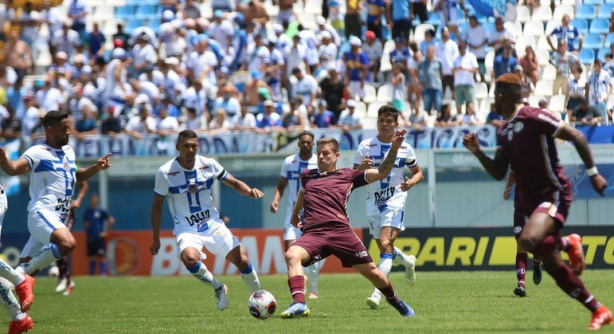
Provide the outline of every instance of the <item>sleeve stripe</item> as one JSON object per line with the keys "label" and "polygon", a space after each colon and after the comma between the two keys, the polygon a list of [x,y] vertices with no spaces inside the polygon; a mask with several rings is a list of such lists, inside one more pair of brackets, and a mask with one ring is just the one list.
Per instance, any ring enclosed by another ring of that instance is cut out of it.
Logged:
{"label": "sleeve stripe", "polygon": [[154,190],[154,194],[156,194],[163,197],[166,197],[166,195],[163,195]]}
{"label": "sleeve stripe", "polygon": [[371,183],[368,181],[367,174],[367,170],[365,170],[364,173],[364,179],[367,184]]}
{"label": "sleeve stripe", "polygon": [[552,137],[556,137],[560,132],[564,126],[565,124],[565,122],[564,121],[560,121],[560,122],[557,129],[555,131],[552,135]]}
{"label": "sleeve stripe", "polygon": [[218,180],[221,181],[222,181],[227,178],[228,174],[228,172],[224,169],[217,177]]}
{"label": "sleeve stripe", "polygon": [[32,169],[33,169],[33,159],[26,155],[21,156],[26,159],[29,165],[29,168]]}

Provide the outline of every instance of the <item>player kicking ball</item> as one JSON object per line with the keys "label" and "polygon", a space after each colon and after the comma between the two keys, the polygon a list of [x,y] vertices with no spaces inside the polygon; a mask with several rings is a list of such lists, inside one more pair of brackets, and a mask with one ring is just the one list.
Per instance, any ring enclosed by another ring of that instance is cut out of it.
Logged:
{"label": "player kicking ball", "polygon": [[219,311],[227,308],[226,286],[217,280],[201,261],[203,247],[215,255],[223,257],[237,267],[242,275],[243,281],[251,293],[261,289],[260,281],[244,249],[238,240],[225,225],[214,205],[211,190],[213,182],[217,180],[236,190],[239,194],[256,199],[263,197],[263,193],[255,188],[251,188],[243,182],[236,179],[215,160],[198,155],[199,144],[197,134],[189,129],[179,132],[176,147],[180,155],[160,167],[156,174],[154,196],[151,213],[151,221],[153,233],[153,240],[150,250],[152,255],[156,255],[160,248],[160,229],[162,214],[162,208],[165,198],[169,196],[169,207],[174,224],[174,231],[181,260],[193,276],[214,289]]}
{"label": "player kicking ball", "polygon": [[[288,283],[294,302],[281,315],[282,319],[310,315],[310,310],[305,301],[305,280],[303,267],[333,255],[340,259],[343,267],[352,267],[371,282],[386,297],[386,301],[390,304],[403,316],[414,316],[413,309],[397,296],[386,276],[374,263],[362,241],[356,236],[349,223],[346,208],[350,193],[354,189],[386,178],[394,166],[398,151],[404,141],[406,130],[396,132],[392,139],[391,147],[378,169],[370,169],[362,171],[347,168],[337,169],[336,165],[340,155],[338,142],[331,138],[317,140],[317,152],[318,168],[306,170],[301,173],[301,182],[303,187],[300,191],[291,218],[291,224],[302,229],[303,234],[292,243],[285,256],[288,267]],[[303,208],[304,218],[302,222],[299,216]]]}
{"label": "player kicking ball", "polygon": [[[376,241],[380,252],[380,258],[378,268],[388,277],[393,264],[402,264],[405,268],[405,281],[413,287],[416,279],[415,269],[416,259],[414,255],[406,255],[399,249],[393,246],[400,232],[404,230],[405,203],[407,198],[407,191],[423,179],[423,173],[418,163],[413,148],[407,143],[403,143],[399,149],[394,166],[387,177],[377,182],[370,183],[367,187],[366,209],[369,222],[370,233]],[[392,139],[398,126],[399,110],[390,105],[384,105],[379,109],[377,122],[378,136],[362,141],[360,144],[354,160],[354,170],[366,170],[380,165],[391,146]],[[376,288],[367,300],[367,305],[374,309],[380,306],[381,292]],[[406,166],[414,175],[410,178],[403,176]]]}
{"label": "player kicking ball", "polygon": [[[541,259],[545,269],[553,278],[561,290],[577,300],[593,314],[589,327],[592,331],[612,322],[612,315],[609,309],[600,303],[586,288],[579,278],[585,267],[581,236],[574,234],[562,238],[561,231],[565,224],[572,197],[571,185],[567,178],[559,161],[554,138],[562,139],[573,143],[585,165],[593,187],[601,196],[608,185],[595,166],[588,142],[581,132],[567,125],[546,110],[525,106],[521,102],[521,82],[515,74],[505,74],[496,79],[495,98],[496,112],[505,118],[498,130],[498,146],[494,159],[486,156],[480,147],[476,134],[472,133],[465,135],[463,144],[475,155],[486,170],[493,178],[500,180],[504,178],[509,165],[516,175],[520,204],[529,216],[528,220],[519,237],[519,242],[523,248]],[[571,268],[561,258],[560,251],[565,251],[569,256]]]}

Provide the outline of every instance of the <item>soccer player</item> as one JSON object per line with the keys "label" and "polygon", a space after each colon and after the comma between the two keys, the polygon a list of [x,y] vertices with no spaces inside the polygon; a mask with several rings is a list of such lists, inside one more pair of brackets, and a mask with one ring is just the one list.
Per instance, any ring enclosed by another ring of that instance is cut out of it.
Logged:
{"label": "soccer player", "polygon": [[184,130],[179,133],[176,146],[179,156],[162,165],[156,173],[154,196],[151,213],[153,240],[150,250],[152,255],[156,255],[160,247],[160,228],[164,199],[169,195],[169,207],[174,223],[174,231],[181,260],[194,277],[214,288],[218,309],[223,310],[227,307],[226,286],[217,280],[201,261],[203,247],[217,256],[221,256],[236,266],[242,274],[242,278],[251,293],[261,289],[260,282],[244,248],[219,217],[219,213],[214,206],[211,191],[212,184],[217,179],[235,190],[240,194],[255,199],[263,197],[263,193],[258,189],[250,187],[242,181],[236,179],[215,160],[198,155],[199,144],[197,134],[191,130]]}
{"label": "soccer player", "polygon": [[[392,139],[391,147],[387,155],[378,168],[358,171],[349,168],[337,169],[336,165],[340,155],[338,142],[331,138],[325,138],[317,141],[317,151],[318,169],[303,170],[301,177],[302,186],[292,213],[291,224],[302,229],[303,235],[294,241],[286,253],[285,258],[288,265],[288,283],[294,302],[281,315],[282,319],[309,315],[310,311],[305,302],[304,279],[303,267],[332,255],[340,259],[344,267],[352,267],[367,279],[386,296],[386,300],[403,316],[414,316],[413,310],[396,295],[385,274],[377,268],[364,245],[351,228],[347,217],[346,206],[351,192],[354,188],[363,186],[386,178],[395,163],[397,152],[403,143],[406,130],[396,132]],[[302,222],[299,216],[302,209],[304,209],[304,218]]]}
{"label": "soccer player", "polygon": [[20,175],[31,171],[29,191],[31,200],[28,205],[28,217],[27,224],[31,235],[21,254],[22,258],[31,257],[30,261],[20,266],[23,271],[30,275],[72,252],[76,246],[76,241],[68,228],[64,225],[70,210],[75,184],[85,181],[100,171],[108,169],[111,165],[109,161],[110,153],[98,159],[96,163],[86,168],[77,168],[75,161],[75,153],[68,144],[70,129],[70,123],[69,114],[63,111],[50,111],[44,116],[43,125],[45,132],[45,143],[33,146],[26,150],[21,157],[14,161],[7,159],[5,152],[0,147],[0,166],[7,175]]}
{"label": "soccer player", "polygon": [[[33,328],[33,320],[25,313],[33,303],[34,296],[32,291],[35,283],[33,278],[14,269],[0,258],[0,296],[1,294],[0,303],[8,312],[12,320],[9,325],[9,334],[17,334],[25,332]],[[0,184],[0,231],[1,229],[3,220],[8,207],[6,193]],[[19,303],[13,293],[14,289],[19,297],[20,301]]]}
{"label": "soccer player", "polygon": [[[514,294],[520,297],[525,297],[526,293],[525,278],[528,259],[527,251],[522,246],[519,242],[520,235],[525,225],[527,217],[525,210],[522,209],[519,199],[519,194],[518,187],[515,188],[514,205],[514,211],[513,230],[517,245],[517,249],[515,265],[516,265],[517,286],[514,290]],[[540,285],[542,278],[541,263],[540,259],[533,257],[533,281],[535,285]],[[503,196],[506,201],[510,198],[512,188],[516,180],[514,172],[510,171],[507,178]]]}
{"label": "soccer player", "polygon": [[[496,79],[495,98],[496,112],[505,118],[498,130],[498,147],[494,159],[487,156],[480,148],[476,133],[466,134],[463,143],[478,159],[487,172],[497,180],[503,179],[509,165],[516,175],[520,203],[529,217],[519,237],[519,242],[523,248],[537,256],[542,260],[545,270],[550,274],[561,289],[579,302],[592,312],[592,319],[588,329],[598,329],[612,321],[612,315],[609,309],[590,294],[579,277],[585,267],[581,236],[574,234],[562,238],[561,230],[564,226],[572,197],[571,186],[560,165],[554,137],[573,142],[587,169],[593,187],[601,196],[608,184],[599,173],[594,163],[590,148],[582,133],[571,127],[544,110],[522,105],[521,100],[521,83],[516,75],[506,74]],[[571,267],[561,260],[560,251],[565,251],[569,256]]]}
{"label": "soccer player", "polygon": [[[71,254],[56,261],[59,272],[58,279],[58,283],[55,289],[56,292],[63,292],[64,295],[70,295],[74,289],[75,283],[71,278]],[[65,224],[70,231],[74,225],[76,211],[79,207],[89,188],[89,184],[85,181],[77,185],[80,189],[76,199],[72,201],[70,212]],[[25,259],[24,263],[30,260],[29,259]]]}
{"label": "soccer player", "polygon": [[[276,188],[274,198],[269,209],[272,213],[276,213],[279,205],[279,201],[283,195],[284,191],[287,185],[289,190],[286,217],[284,227],[284,236],[285,252],[289,249],[291,243],[301,235],[301,230],[290,223],[291,214],[299,191],[301,187],[300,179],[300,175],[303,170],[317,168],[317,158],[312,152],[314,144],[314,133],[307,131],[300,132],[298,144],[299,148],[299,153],[287,157],[282,164],[279,182]],[[307,272],[310,285],[309,299],[313,299],[318,298],[317,287],[320,268],[320,262],[316,262],[309,266]]]}
{"label": "soccer player", "polygon": [[[418,163],[413,148],[407,143],[403,143],[399,149],[395,163],[389,175],[378,182],[373,182],[367,186],[366,212],[369,222],[370,233],[376,241],[380,252],[380,257],[378,268],[388,277],[393,264],[402,264],[405,268],[405,281],[412,286],[416,280],[415,271],[416,256],[412,255],[404,255],[400,249],[394,247],[394,243],[400,232],[405,229],[403,221],[408,190],[423,179],[423,173]],[[354,165],[354,170],[366,170],[373,167],[379,167],[389,149],[398,124],[399,110],[390,105],[384,105],[378,111],[377,127],[378,136],[362,141],[355,156]],[[371,296],[367,298],[367,304],[374,309],[379,306],[381,298],[381,292],[376,288]],[[407,166],[413,174],[411,178],[404,177],[404,171]]]}
{"label": "soccer player", "polygon": [[99,206],[99,197],[94,194],[90,198],[90,206],[86,211],[84,215],[84,227],[86,231],[87,239],[87,252],[89,260],[89,275],[93,277],[98,261],[100,268],[100,276],[107,276],[106,249],[106,238],[111,230],[115,222],[114,217],[110,215],[107,211]]}

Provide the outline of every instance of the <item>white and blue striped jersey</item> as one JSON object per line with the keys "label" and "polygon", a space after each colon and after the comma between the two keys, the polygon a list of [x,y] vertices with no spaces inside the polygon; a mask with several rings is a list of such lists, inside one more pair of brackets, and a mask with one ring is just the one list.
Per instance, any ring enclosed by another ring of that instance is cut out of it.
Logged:
{"label": "white and blue striped jersey", "polygon": [[[404,208],[407,196],[407,192],[402,191],[400,186],[404,180],[404,175],[405,167],[412,168],[418,165],[415,153],[412,147],[407,143],[403,143],[398,152],[395,164],[387,178],[367,185],[367,215],[376,215],[388,208],[394,210]],[[378,168],[391,147],[390,143],[381,143],[378,138],[374,137],[363,141],[360,144],[354,160],[354,165],[356,166],[361,164],[364,158],[368,157],[374,161],[373,167]]]}
{"label": "white and blue striped jersey", "polygon": [[167,197],[169,207],[174,223],[174,234],[178,235],[184,232],[205,232],[213,222],[219,221],[219,213],[214,205],[211,191],[213,183],[216,179],[222,181],[229,175],[226,171],[216,160],[197,155],[194,167],[190,170],[185,169],[181,166],[176,158],[171,160],[159,168],[156,175],[154,192],[159,195]]}
{"label": "white and blue striped jersey", "polygon": [[317,159],[316,155],[312,155],[308,161],[301,160],[299,154],[295,154],[285,158],[281,168],[280,176],[288,180],[287,189],[288,187],[288,204],[287,208],[288,212],[292,212],[295,203],[299,192],[301,188],[300,176],[302,171],[306,169],[313,169],[317,168]]}
{"label": "white and blue striped jersey", "polygon": [[75,161],[75,153],[71,147],[67,145],[60,149],[56,149],[44,144],[33,146],[26,150],[21,157],[27,159],[31,172],[29,189],[30,201],[27,208],[31,213],[40,210],[45,210],[57,213],[61,221],[64,222],[70,211],[72,198],[76,181],[76,173],[77,167]]}

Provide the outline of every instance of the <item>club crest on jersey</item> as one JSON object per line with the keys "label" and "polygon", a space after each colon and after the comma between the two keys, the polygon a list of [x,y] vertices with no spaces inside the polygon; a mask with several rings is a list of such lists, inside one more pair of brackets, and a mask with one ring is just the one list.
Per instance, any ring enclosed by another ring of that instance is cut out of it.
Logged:
{"label": "club crest on jersey", "polygon": [[515,123],[513,128],[514,130],[514,132],[518,133],[523,130],[524,126],[524,125],[521,121]]}
{"label": "club crest on jersey", "polygon": [[189,182],[188,190],[187,191],[192,194],[197,192],[198,191],[198,187],[195,179],[190,179]]}

